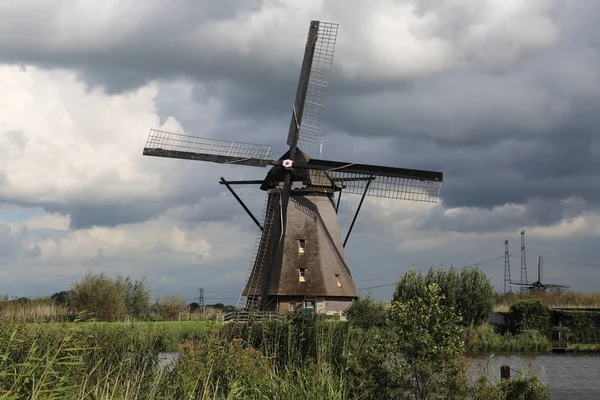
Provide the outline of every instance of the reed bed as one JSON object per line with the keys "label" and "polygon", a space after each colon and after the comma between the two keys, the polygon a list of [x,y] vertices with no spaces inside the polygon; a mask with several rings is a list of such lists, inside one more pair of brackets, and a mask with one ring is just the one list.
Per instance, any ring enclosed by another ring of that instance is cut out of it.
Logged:
{"label": "reed bed", "polygon": [[[346,356],[357,348],[350,345],[358,336],[330,322],[295,327],[291,323],[275,321],[263,324],[264,329],[236,326],[227,330],[206,324],[192,323],[134,323],[1,324],[0,332],[0,399],[25,398],[74,398],[119,399],[157,398],[224,399],[243,398],[254,399],[324,398],[339,399],[353,398],[345,369],[333,365],[340,355],[335,351],[325,350],[335,344]],[[159,353],[166,351],[178,350],[180,356],[172,365],[160,366]],[[267,354],[255,349],[249,342],[257,343]]]}
{"label": "reed bed", "polygon": [[[373,399],[394,397],[398,390],[390,363],[397,356],[389,354],[385,345],[393,334],[391,330],[372,328],[365,330],[353,327],[348,323],[317,318],[297,318],[220,326],[195,322],[147,323],[96,323],[0,324],[0,399],[34,398],[105,399],[276,399]],[[160,352],[176,350],[179,355],[170,363],[160,363]]]}
{"label": "reed bed", "polygon": [[467,330],[466,337],[466,343],[468,351],[473,353],[486,352],[494,352],[498,353],[505,352],[551,352],[551,343],[549,339],[537,331],[533,330],[515,334],[508,332],[501,334],[497,333],[492,325],[488,324],[483,324],[476,327],[471,327]]}
{"label": "reed bed", "polygon": [[65,322],[69,320],[70,312],[68,308],[57,304],[49,298],[41,298],[21,301],[17,300],[10,300],[6,297],[0,297],[0,322],[10,323],[57,322]]}
{"label": "reed bed", "polygon": [[543,303],[552,308],[569,308],[592,309],[600,309],[600,293],[595,292],[593,293],[567,292],[559,293],[529,292],[524,293],[504,294],[497,297],[494,307],[494,312],[508,312],[513,304],[521,300],[541,300]]}

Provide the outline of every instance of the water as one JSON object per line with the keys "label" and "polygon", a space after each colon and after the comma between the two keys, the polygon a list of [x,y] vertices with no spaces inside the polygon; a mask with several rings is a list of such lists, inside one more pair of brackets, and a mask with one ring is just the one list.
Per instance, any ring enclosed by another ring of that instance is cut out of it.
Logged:
{"label": "water", "polygon": [[[505,364],[511,366],[511,378],[517,374],[514,370],[522,371],[527,375],[534,374],[538,375],[550,390],[551,398],[560,400],[565,399],[574,400],[587,399],[600,400],[600,354],[555,354],[510,354],[494,355],[488,365],[488,376],[494,381],[498,381],[500,377],[500,367]],[[484,367],[490,356],[488,355],[471,356],[471,367],[468,374],[472,377],[481,375]]]}

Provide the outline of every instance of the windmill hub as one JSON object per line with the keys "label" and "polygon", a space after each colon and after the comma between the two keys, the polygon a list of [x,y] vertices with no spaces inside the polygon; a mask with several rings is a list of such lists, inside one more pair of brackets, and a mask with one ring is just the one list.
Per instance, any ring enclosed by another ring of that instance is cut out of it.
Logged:
{"label": "windmill hub", "polygon": [[[155,130],[151,130],[142,154],[150,156],[174,158],[244,166],[271,167],[263,180],[228,181],[221,177],[220,181],[232,194],[260,229],[247,280],[237,305],[250,310],[263,310],[280,312],[325,313],[342,313],[358,296],[344,252],[345,247],[365,197],[370,196],[428,202],[437,202],[443,177],[441,172],[427,171],[311,158],[297,146],[320,143],[320,126],[338,29],[338,24],[311,21],[287,138],[288,151],[277,160],[271,159],[271,146],[203,138]],[[260,185],[260,190],[267,192],[262,222],[256,218],[231,187],[236,184]],[[363,196],[342,244],[337,217],[342,193]]]}
{"label": "windmill hub", "polygon": [[291,169],[293,165],[293,161],[291,159],[287,159],[283,161],[282,166],[287,169]]}

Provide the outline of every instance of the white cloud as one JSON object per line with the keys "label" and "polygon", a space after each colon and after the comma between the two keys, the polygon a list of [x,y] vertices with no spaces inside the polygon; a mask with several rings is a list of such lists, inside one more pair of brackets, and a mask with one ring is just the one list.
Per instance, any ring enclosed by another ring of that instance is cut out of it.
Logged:
{"label": "white cloud", "polygon": [[135,154],[140,154],[149,127],[158,125],[158,119],[155,113],[153,99],[157,92],[153,86],[145,87],[127,95],[107,96],[96,90],[87,91],[69,71],[42,71],[35,68],[20,69],[16,67],[0,66],[0,107],[3,111],[0,117],[0,137],[2,152],[0,172],[6,174],[6,181],[0,188],[0,196],[25,202],[32,199],[42,202],[66,203],[82,197],[92,202],[111,196],[124,199],[141,196],[152,197],[159,187],[159,177],[143,170]]}

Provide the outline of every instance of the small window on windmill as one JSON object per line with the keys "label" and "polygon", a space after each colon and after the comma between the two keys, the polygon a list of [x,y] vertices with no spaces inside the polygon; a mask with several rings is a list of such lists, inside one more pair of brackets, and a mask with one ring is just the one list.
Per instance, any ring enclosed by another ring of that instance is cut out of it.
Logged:
{"label": "small window on windmill", "polygon": [[302,268],[300,269],[299,270],[299,281],[301,282],[305,282],[305,270],[306,269]]}
{"label": "small window on windmill", "polygon": [[340,274],[335,274],[337,285],[337,286],[341,287],[342,285],[340,277]]}
{"label": "small window on windmill", "polygon": [[304,255],[305,253],[305,249],[306,241],[305,239],[301,239],[299,240],[298,241],[299,251],[299,255]]}

